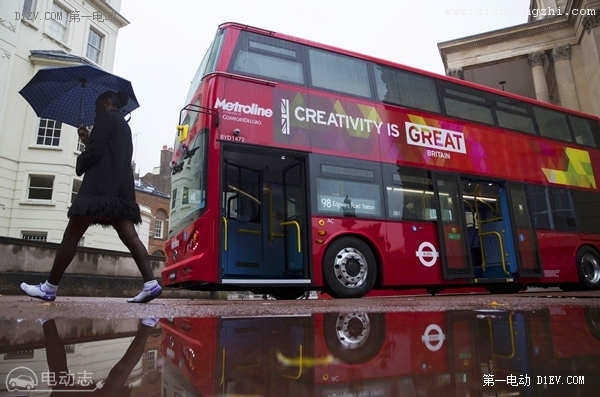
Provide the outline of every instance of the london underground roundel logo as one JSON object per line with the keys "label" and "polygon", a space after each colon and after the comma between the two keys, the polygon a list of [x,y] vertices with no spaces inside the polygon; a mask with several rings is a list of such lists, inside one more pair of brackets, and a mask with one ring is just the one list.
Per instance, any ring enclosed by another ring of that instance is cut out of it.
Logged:
{"label": "london underground roundel logo", "polygon": [[422,340],[425,344],[428,350],[434,352],[439,350],[442,346],[446,337],[445,336],[440,326],[436,324],[430,324],[425,330],[422,336]]}
{"label": "london underground roundel logo", "polygon": [[432,243],[428,242],[422,242],[419,247],[417,252],[416,250],[416,255],[424,266],[429,267],[433,266],[436,262],[439,255],[435,247]]}

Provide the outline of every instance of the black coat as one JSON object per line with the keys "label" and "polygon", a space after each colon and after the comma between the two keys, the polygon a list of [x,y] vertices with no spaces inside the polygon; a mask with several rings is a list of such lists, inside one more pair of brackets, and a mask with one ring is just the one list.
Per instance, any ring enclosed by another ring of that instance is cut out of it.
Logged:
{"label": "black coat", "polygon": [[131,130],[120,111],[98,111],[86,149],[77,157],[76,172],[78,176],[85,175],[77,196],[68,212],[68,216],[82,216],[93,219],[93,224],[110,225],[110,219],[128,219],[137,224],[141,223],[140,209],[136,203],[134,185],[133,171],[131,165],[133,149]]}

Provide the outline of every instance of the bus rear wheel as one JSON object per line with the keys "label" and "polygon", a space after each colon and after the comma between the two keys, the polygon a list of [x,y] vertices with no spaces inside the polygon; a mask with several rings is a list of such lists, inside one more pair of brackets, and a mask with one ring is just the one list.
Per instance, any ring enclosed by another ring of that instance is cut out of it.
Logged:
{"label": "bus rear wheel", "polygon": [[580,281],[587,289],[600,289],[600,257],[597,251],[589,247],[582,247],[579,251],[577,257],[577,269]]}
{"label": "bus rear wheel", "polygon": [[354,237],[343,237],[333,242],[326,251],[324,258],[323,269],[328,291],[334,298],[360,298],[367,294],[373,287],[377,278],[377,267],[375,257],[372,251],[364,241]]}

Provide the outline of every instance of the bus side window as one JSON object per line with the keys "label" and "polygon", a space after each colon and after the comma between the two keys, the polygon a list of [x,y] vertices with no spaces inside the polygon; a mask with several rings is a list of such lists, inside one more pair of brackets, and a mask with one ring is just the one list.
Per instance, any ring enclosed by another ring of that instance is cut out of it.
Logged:
{"label": "bus side window", "polygon": [[526,188],[527,195],[529,199],[531,214],[534,226],[538,230],[552,230],[552,222],[550,210],[550,204],[548,195],[544,186],[532,185],[527,185]]}
{"label": "bus side window", "polygon": [[431,181],[431,175],[429,171],[421,169],[415,169],[407,167],[384,167],[389,169],[385,173],[387,203],[387,215],[391,219],[435,221],[437,219],[435,207],[433,187]]}
{"label": "bus side window", "polygon": [[552,200],[552,213],[554,222],[555,230],[560,231],[577,231],[577,224],[573,208],[573,202],[572,202],[569,190],[558,188],[549,188]]}

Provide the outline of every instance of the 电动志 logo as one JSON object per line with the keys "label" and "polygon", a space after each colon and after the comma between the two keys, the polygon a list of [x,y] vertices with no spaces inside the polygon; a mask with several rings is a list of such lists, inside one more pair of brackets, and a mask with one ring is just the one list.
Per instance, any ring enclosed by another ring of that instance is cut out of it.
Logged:
{"label": "\u7535\u52a8\u5fd7 logo", "polygon": [[92,392],[102,388],[104,384],[103,380],[94,383],[91,372],[84,371],[76,373],[62,371],[58,373],[47,371],[41,373],[40,379],[35,372],[28,367],[20,366],[10,371],[6,378],[6,388],[8,392],[20,392],[34,390],[37,392],[50,392],[54,391],[69,392]]}
{"label": "\u7535\u52a8\u5fd7 logo", "polygon": [[38,379],[36,374],[30,369],[26,367],[17,367],[10,371],[7,376],[6,381],[6,387],[9,392],[19,391],[30,390],[34,389],[38,384]]}

